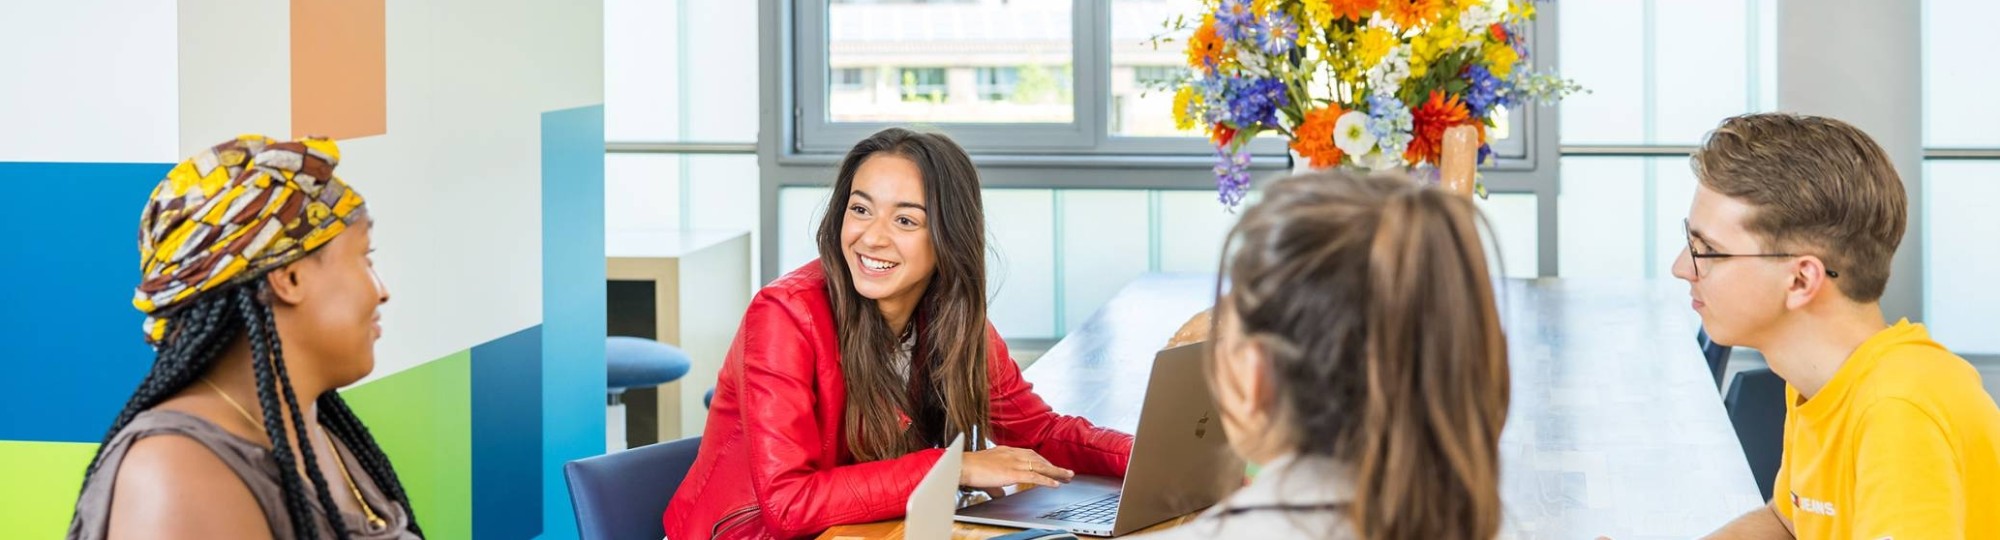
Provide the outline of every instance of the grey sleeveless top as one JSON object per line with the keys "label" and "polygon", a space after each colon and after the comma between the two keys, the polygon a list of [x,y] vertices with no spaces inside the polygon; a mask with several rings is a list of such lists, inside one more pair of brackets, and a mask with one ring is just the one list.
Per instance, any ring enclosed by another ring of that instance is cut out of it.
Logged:
{"label": "grey sleeveless top", "polygon": [[[276,462],[267,449],[230,433],[202,418],[176,411],[150,410],[139,414],[105,446],[98,471],[87,482],[80,496],[67,536],[71,540],[101,540],[107,535],[115,479],[121,464],[132,444],[143,438],[160,435],[180,435],[205,445],[240,478],[260,505],[273,537],[281,540],[295,538],[292,522],[286,510]],[[359,513],[339,513],[350,537],[359,540],[418,539],[417,535],[408,531],[410,517],[400,504],[390,501],[371,478],[359,466],[358,459],[336,438],[335,445],[368,504],[388,525],[380,530],[369,530],[366,518]],[[334,497],[353,496],[343,479],[329,477],[329,489]],[[335,538],[325,520],[317,520],[319,538]],[[314,516],[323,515],[316,500],[308,500]]]}

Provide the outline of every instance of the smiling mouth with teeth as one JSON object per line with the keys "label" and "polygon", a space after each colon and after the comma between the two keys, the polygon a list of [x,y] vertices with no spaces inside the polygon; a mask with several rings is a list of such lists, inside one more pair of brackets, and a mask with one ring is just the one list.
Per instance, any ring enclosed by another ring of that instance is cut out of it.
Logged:
{"label": "smiling mouth with teeth", "polygon": [[858,255],[858,257],[864,266],[872,270],[879,271],[890,269],[900,265],[897,263],[892,263]]}

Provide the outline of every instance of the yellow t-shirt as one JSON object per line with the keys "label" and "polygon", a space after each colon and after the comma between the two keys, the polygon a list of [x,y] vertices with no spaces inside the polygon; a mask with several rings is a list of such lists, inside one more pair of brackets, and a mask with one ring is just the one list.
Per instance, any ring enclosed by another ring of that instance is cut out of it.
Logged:
{"label": "yellow t-shirt", "polygon": [[1977,370],[1931,339],[1923,326],[1902,321],[1872,337],[1853,352],[1824,388],[1808,401],[1800,402],[1797,390],[1787,385],[1788,413],[1782,463],[1773,488],[1776,509],[1794,522],[1797,539],[2000,539],[2000,409],[1982,386]]}

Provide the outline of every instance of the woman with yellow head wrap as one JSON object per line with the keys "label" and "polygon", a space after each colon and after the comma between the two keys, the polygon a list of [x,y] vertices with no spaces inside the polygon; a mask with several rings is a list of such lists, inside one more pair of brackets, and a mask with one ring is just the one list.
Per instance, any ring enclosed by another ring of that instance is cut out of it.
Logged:
{"label": "woman with yellow head wrap", "polygon": [[378,307],[390,299],[369,260],[372,223],[361,196],[332,173],[341,156],[332,140],[314,139],[282,142],[250,134],[221,143],[177,165],[155,188],[139,220],[140,281],[132,302],[145,316],[144,337],[158,352],[151,369],[113,423],[88,469],[69,538],[192,538],[239,537],[371,539],[418,538],[421,534],[398,477],[370,434],[335,390],[364,378],[374,368],[373,343],[380,335]]}

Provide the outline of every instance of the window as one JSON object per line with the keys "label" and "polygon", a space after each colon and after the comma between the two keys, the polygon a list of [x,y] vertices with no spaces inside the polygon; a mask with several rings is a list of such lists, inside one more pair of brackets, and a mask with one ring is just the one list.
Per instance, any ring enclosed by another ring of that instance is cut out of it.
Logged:
{"label": "window", "polygon": [[1133,77],[1136,83],[1147,88],[1160,88],[1180,82],[1185,76],[1186,69],[1178,66],[1134,66],[1133,71]]}
{"label": "window", "polygon": [[1991,91],[1980,91],[2000,83],[2000,74],[1991,69],[1960,69],[1964,67],[1985,65],[1989,60],[1978,52],[1987,48],[1982,45],[1991,34],[1992,23],[2000,14],[2000,4],[1973,0],[1932,0],[1927,2],[1923,51],[1927,58],[1924,86],[1926,146],[1946,148],[2000,148],[2000,134],[1992,127],[2000,124],[2000,107],[1994,107]]}
{"label": "window", "polygon": [[836,4],[883,4],[887,5],[936,4],[961,4],[974,3],[978,0],[833,0],[829,3]]}
{"label": "window", "polygon": [[1989,274],[2000,258],[2000,250],[1992,249],[1992,240],[2000,229],[2000,214],[1993,213],[1990,202],[2000,193],[2000,135],[1993,128],[2000,119],[1989,93],[1977,91],[2000,80],[1991,69],[1964,69],[1987,62],[1978,52],[1988,42],[1993,18],[2000,15],[2000,5],[1978,0],[1931,0],[1925,3],[1923,46],[1925,72],[1923,81],[1925,146],[1933,149],[1948,148],[1974,153],[1958,159],[1926,158],[1923,174],[1924,194],[1910,200],[1924,224],[1925,318],[1935,338],[1961,354],[2000,355],[2000,334],[1992,331],[2000,322],[1993,307],[2000,299],[2000,287],[1993,287]]}
{"label": "window", "polygon": [[874,84],[875,70],[871,68],[835,68],[830,88],[835,92],[858,92],[871,90]]}
{"label": "window", "polygon": [[[1591,90],[1563,101],[1560,131],[1564,145],[1625,147],[1665,152],[1695,144],[1724,117],[1775,108],[1775,68],[1776,2],[1772,0],[1706,0],[1699,2],[1572,2],[1562,5],[1562,44],[1588,44],[1558,50],[1563,74],[1587,86]],[[1654,157],[1568,155],[1562,157],[1557,232],[1545,237],[1559,244],[1560,275],[1571,277],[1671,279],[1671,264],[1683,246],[1680,219],[1686,215],[1696,185],[1685,155]]]}
{"label": "window", "polygon": [[[1063,81],[1072,61],[1072,0],[989,0],[970,2],[799,2],[802,11],[824,15],[822,25],[801,21],[801,28],[811,24],[824,44],[824,55],[809,59],[833,66],[886,66],[899,95],[891,99],[844,99],[838,96],[845,83],[837,69],[823,84],[798,81],[827,89],[825,93],[811,92],[813,119],[824,124],[873,124],[877,130],[881,125],[915,123],[1069,123],[1075,119],[1073,100]],[[845,145],[875,129],[861,128],[853,136],[832,137]]]}
{"label": "window", "polygon": [[[1172,119],[1173,89],[1165,86],[1186,77],[1184,45],[1192,29],[1172,30],[1166,24],[1177,16],[1199,13],[1205,4],[1200,0],[1115,0],[1111,9],[1111,73],[1110,88],[1114,110],[1108,132],[1115,136],[1140,137],[1174,137],[1200,140],[1203,136],[1200,130],[1181,131],[1176,129]],[[1162,40],[1156,48],[1150,40],[1157,36]]]}
{"label": "window", "polygon": [[1017,85],[1020,78],[1020,70],[1016,68],[977,68],[978,95],[982,101],[1003,101],[1012,99],[1015,95]]}
{"label": "window", "polygon": [[902,101],[909,102],[944,103],[950,94],[946,79],[946,70],[941,68],[903,68],[901,72],[900,94]]}
{"label": "window", "polygon": [[[797,25],[780,63],[793,71],[793,84],[779,110],[794,110],[791,140],[779,161],[821,163],[861,138],[890,125],[921,124],[944,130],[974,153],[1031,156],[1177,156],[1191,169],[1215,151],[1198,130],[1177,130],[1172,113],[1174,83],[1188,77],[1184,47],[1192,26],[1186,18],[1204,10],[1204,0],[981,0],[960,3],[788,2]],[[1495,148],[1504,170],[1530,172],[1535,168],[1532,115],[1517,111],[1503,129]],[[827,68],[883,66],[880,84],[897,88],[890,99],[861,99],[849,73]],[[1263,159],[1289,163],[1289,151],[1274,133],[1253,141],[1251,151]],[[1533,42],[1554,41],[1554,24],[1538,24],[1529,36]]]}
{"label": "window", "polygon": [[[603,5],[605,66],[605,227],[607,234],[646,229],[738,229],[750,231],[753,245],[763,238],[756,181],[761,171],[754,147],[758,137],[758,10],[755,2],[719,2],[688,0],[606,0]],[[760,261],[752,258],[751,282],[762,283]]]}
{"label": "window", "polygon": [[[1215,148],[1200,131],[1175,129],[1172,111],[1174,84],[1188,75],[1184,45],[1191,28],[1177,28],[1171,20],[1201,13],[1205,0],[978,0],[944,5],[842,1],[766,3],[788,11],[792,32],[765,49],[779,71],[766,80],[790,81],[764,107],[791,113],[765,119],[761,131],[781,134],[773,165],[761,172],[766,194],[822,186],[854,142],[886,127],[913,125],[946,133],[973,155],[983,187],[1076,195],[1076,201],[1097,200],[1082,193],[1105,189],[1180,192],[1194,204],[1213,205]],[[1553,108],[1533,107],[1514,111],[1494,135],[1501,166],[1485,174],[1495,212],[1511,213],[1505,243],[1531,251],[1510,256],[1508,271],[1515,273],[1555,273],[1555,125],[1534,120]],[[1266,134],[1250,142],[1254,173],[1261,180],[1291,169],[1289,150],[1279,134]],[[1543,64],[1555,64],[1556,5],[1540,4],[1544,16],[1528,32],[1532,45],[1549,48]],[[875,86],[884,98],[867,100],[837,68],[879,66]],[[763,255],[767,268],[776,268],[788,252],[766,242]],[[1088,299],[1078,298],[1074,308],[1095,307]],[[766,212],[785,214],[766,200]],[[789,226],[767,218],[766,228]],[[1069,213],[1088,207],[1057,205]]]}
{"label": "window", "polygon": [[1179,131],[1173,124],[1171,110],[1174,86],[1187,76],[1185,67],[1164,65],[1147,65],[1123,67],[1114,64],[1111,83],[1114,89],[1110,131],[1113,135],[1156,137],[1201,137],[1200,130]]}

